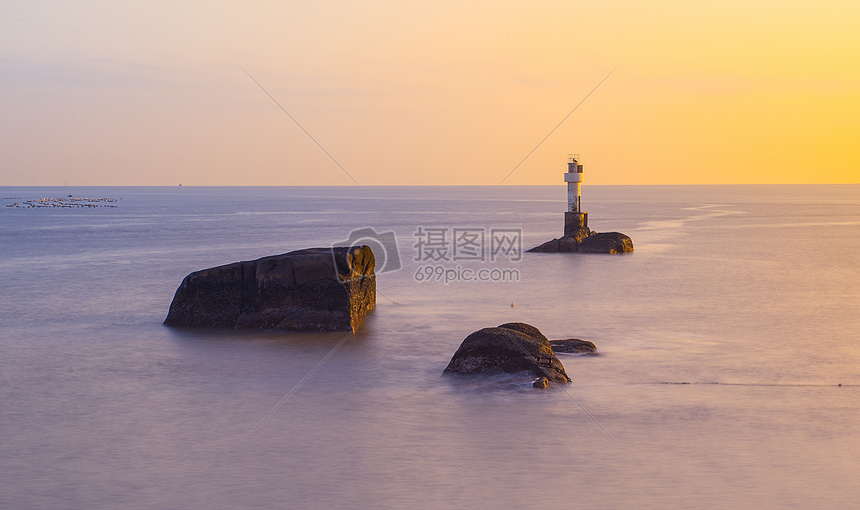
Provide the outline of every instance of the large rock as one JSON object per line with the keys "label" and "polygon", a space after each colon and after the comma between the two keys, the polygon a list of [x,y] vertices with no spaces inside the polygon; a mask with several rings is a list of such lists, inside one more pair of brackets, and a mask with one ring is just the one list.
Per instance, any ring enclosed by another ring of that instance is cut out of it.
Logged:
{"label": "large rock", "polygon": [[581,230],[544,243],[527,251],[541,253],[571,252],[586,253],[597,253],[620,254],[634,251],[632,240],[628,235],[617,232],[598,233],[586,228]]}
{"label": "large rock", "polygon": [[533,379],[544,377],[558,383],[569,383],[570,379],[565,372],[564,367],[554,353],[547,338],[535,327],[522,323],[510,323],[492,328],[484,328],[469,335],[462,343],[445,369],[443,373],[468,375],[497,373],[501,372],[513,374],[520,373]]}
{"label": "large rock", "polygon": [[363,321],[367,313],[375,308],[376,300],[375,260],[372,251],[366,245],[340,248],[313,248],[201,270],[187,275],[177,290],[164,324],[171,326],[198,326],[275,329],[310,331],[356,331]]}

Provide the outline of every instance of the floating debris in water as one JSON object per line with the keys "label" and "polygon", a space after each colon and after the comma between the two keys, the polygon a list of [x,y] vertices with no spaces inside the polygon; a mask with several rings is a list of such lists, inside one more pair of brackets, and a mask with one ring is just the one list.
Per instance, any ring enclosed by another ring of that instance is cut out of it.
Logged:
{"label": "floating debris in water", "polygon": [[25,199],[22,197],[3,197],[2,200],[20,200],[6,205],[6,207],[25,208],[84,208],[109,207],[116,208],[117,199],[108,197],[93,198],[79,197],[74,197],[70,195],[67,197],[47,197],[39,199]]}

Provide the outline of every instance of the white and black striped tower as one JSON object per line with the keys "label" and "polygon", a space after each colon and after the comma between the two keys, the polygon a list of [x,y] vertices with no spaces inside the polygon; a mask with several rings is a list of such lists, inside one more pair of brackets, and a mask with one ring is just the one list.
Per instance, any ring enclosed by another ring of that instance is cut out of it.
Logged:
{"label": "white and black striped tower", "polygon": [[583,178],[583,166],[580,162],[580,154],[568,154],[568,169],[564,176],[564,179],[568,186],[568,209],[565,215],[565,226],[564,231],[565,235],[573,235],[582,229],[587,228],[587,213],[581,211],[581,185]]}

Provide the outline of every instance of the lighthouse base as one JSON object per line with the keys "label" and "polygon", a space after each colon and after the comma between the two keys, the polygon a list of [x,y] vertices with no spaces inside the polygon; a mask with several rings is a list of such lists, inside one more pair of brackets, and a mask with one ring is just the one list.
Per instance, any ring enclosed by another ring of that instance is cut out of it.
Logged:
{"label": "lighthouse base", "polygon": [[542,253],[574,252],[579,253],[600,253],[619,254],[633,252],[633,242],[629,237],[621,233],[616,232],[598,233],[590,230],[587,225],[587,213],[575,212],[565,212],[565,219],[564,236],[544,243],[527,251]]}
{"label": "lighthouse base", "polygon": [[564,215],[565,220],[564,231],[564,235],[567,236],[574,237],[579,232],[583,230],[588,230],[587,219],[589,213],[577,212],[565,212]]}

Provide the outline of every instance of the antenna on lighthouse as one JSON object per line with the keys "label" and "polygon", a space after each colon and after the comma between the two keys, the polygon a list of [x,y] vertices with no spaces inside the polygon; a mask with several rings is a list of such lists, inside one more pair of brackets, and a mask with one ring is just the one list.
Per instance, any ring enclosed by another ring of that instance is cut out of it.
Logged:
{"label": "antenna on lighthouse", "polygon": [[581,211],[581,185],[583,178],[583,167],[579,154],[568,154],[568,167],[567,171],[564,175],[564,180],[568,186],[568,209],[565,213],[565,235],[572,235],[576,232],[587,227],[587,213]]}

